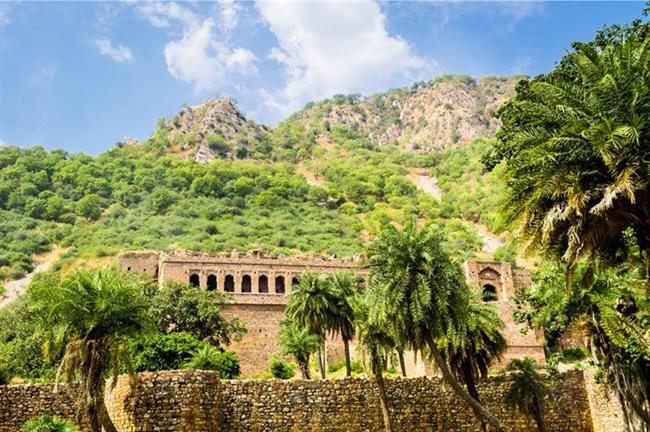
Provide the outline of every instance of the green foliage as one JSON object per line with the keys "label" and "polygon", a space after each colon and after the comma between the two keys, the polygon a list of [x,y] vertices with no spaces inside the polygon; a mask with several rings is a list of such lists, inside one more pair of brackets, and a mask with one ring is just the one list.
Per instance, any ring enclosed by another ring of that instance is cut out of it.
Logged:
{"label": "green foliage", "polygon": [[20,429],[21,432],[73,432],[77,431],[76,425],[70,421],[47,413],[26,422]]}
{"label": "green foliage", "polygon": [[272,356],[269,360],[269,371],[274,378],[282,379],[286,380],[292,378],[295,374],[294,368],[292,364],[288,362],[277,356]]}
{"label": "green foliage", "polygon": [[216,345],[222,344],[227,345],[233,340],[239,340],[246,331],[242,322],[238,319],[228,320],[222,316],[220,309],[227,299],[224,294],[216,291],[207,291],[198,289],[188,284],[183,284],[171,281],[153,296],[151,310],[151,315],[159,332],[163,333],[178,332],[186,332],[201,340],[208,341]]}
{"label": "green foliage", "polygon": [[493,260],[501,262],[506,262],[510,263],[513,267],[517,267],[517,261],[518,249],[516,243],[512,241],[509,241],[496,249],[493,255]]}
{"label": "green foliage", "polygon": [[191,358],[185,363],[184,367],[188,369],[203,370],[211,370],[219,372],[219,376],[223,379],[233,379],[239,376],[240,372],[240,368],[239,361],[235,353],[231,351],[224,352],[212,346],[207,345],[202,347],[195,351]]}
{"label": "green foliage", "polygon": [[102,208],[102,199],[96,194],[92,193],[87,195],[86,195],[79,200],[76,205],[76,210],[78,214],[85,217],[90,220],[97,220],[101,216]]}
{"label": "green foliage", "polygon": [[134,371],[138,372],[145,371],[172,370],[182,368],[187,361],[191,358],[196,351],[209,345],[208,343],[197,339],[194,335],[184,332],[175,332],[170,334],[154,333],[149,333],[138,336],[129,340],[127,344],[127,349]]}
{"label": "green foliage", "polygon": [[[337,372],[345,367],[345,359],[335,363],[328,364],[328,372],[333,373]],[[362,363],[357,360],[351,361],[351,369],[353,373],[358,374],[363,373],[363,368]]]}
{"label": "green foliage", "polygon": [[542,377],[537,371],[540,367],[533,358],[513,359],[505,370],[510,381],[510,386],[505,396],[506,403],[511,407],[516,409],[525,415],[533,417],[537,424],[538,430],[541,432],[545,431],[543,416],[544,416],[544,407],[543,400],[550,392]]}
{"label": "green foliage", "polygon": [[322,344],[321,338],[310,333],[309,329],[305,328],[300,328],[288,321],[284,321],[279,336],[283,355],[290,355],[294,357],[302,373],[303,379],[310,379],[309,366],[309,362],[310,356],[320,348]]}

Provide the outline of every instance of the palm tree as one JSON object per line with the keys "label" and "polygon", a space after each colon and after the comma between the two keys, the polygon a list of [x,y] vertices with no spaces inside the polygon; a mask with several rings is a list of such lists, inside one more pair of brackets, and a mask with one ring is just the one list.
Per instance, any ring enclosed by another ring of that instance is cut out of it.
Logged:
{"label": "palm tree", "polygon": [[385,432],[392,432],[393,428],[389,407],[389,403],[385,387],[383,373],[386,368],[388,355],[395,347],[394,338],[388,332],[389,327],[384,323],[370,321],[368,315],[368,305],[373,303],[372,297],[376,292],[371,286],[363,299],[357,299],[354,305],[357,329],[358,341],[369,361],[371,372],[377,386],[384,425]]}
{"label": "palm tree", "polygon": [[372,297],[373,302],[370,306],[370,320],[376,323],[385,323],[392,327],[391,332],[397,339],[406,341],[410,348],[421,352],[426,348],[431,353],[445,380],[452,388],[473,410],[478,417],[483,419],[498,431],[504,430],[502,424],[462,387],[451,372],[439,346],[444,343],[457,343],[466,331],[469,303],[469,289],[460,266],[452,261],[442,247],[442,238],[431,225],[419,230],[413,217],[401,230],[389,224],[368,247],[366,264],[370,269],[370,283],[378,293]]}
{"label": "palm tree", "polygon": [[302,274],[298,286],[291,292],[288,305],[285,313],[289,320],[299,326],[307,328],[311,334],[316,335],[321,341],[318,351],[318,361],[321,379],[325,379],[325,373],[326,367],[324,355],[324,343],[326,334],[332,327],[336,315],[337,299],[330,288],[329,284],[324,283],[315,273],[308,271]]}
{"label": "palm tree", "polygon": [[143,330],[148,323],[148,310],[149,304],[139,280],[114,268],[107,268],[102,270],[92,271],[79,270],[70,275],[56,281],[45,279],[35,282],[28,291],[29,299],[35,317],[46,331],[64,335],[65,347],[56,380],[63,374],[68,382],[79,379],[78,392],[79,414],[87,416],[92,432],[117,432],[109,416],[104,403],[105,377],[110,370],[117,374],[120,363],[125,362],[129,365],[124,348],[124,339]]}
{"label": "palm tree", "polygon": [[319,337],[311,334],[307,328],[299,328],[291,322],[284,321],[280,336],[280,342],[282,349],[283,355],[290,355],[295,358],[302,375],[303,379],[310,380],[309,361],[311,354],[315,352],[321,347],[322,343]]}
{"label": "palm tree", "polygon": [[[469,304],[466,332],[456,344],[450,343],[443,354],[452,372],[456,378],[464,383],[469,394],[480,403],[480,398],[476,385],[479,378],[486,378],[491,364],[500,358],[507,346],[506,340],[501,332],[505,326],[492,305],[475,300]],[[481,420],[482,430],[486,430],[485,422]]]}
{"label": "palm tree", "polygon": [[559,66],[550,73],[519,84],[516,96],[499,111],[503,126],[498,134],[499,140],[492,155],[485,158],[489,168],[501,161],[505,161],[507,194],[503,207],[507,221],[534,250],[542,250],[557,258],[564,258],[573,266],[582,257],[601,258],[610,263],[628,255],[629,238],[623,233],[629,230],[640,248],[639,256],[645,263],[646,279],[650,280],[650,185],[647,171],[650,158],[650,67],[650,37],[623,36],[609,42],[603,49],[593,44],[580,44],[560,62]]}
{"label": "palm tree", "polygon": [[545,432],[545,427],[543,419],[543,413],[544,409],[543,402],[544,397],[549,393],[549,389],[545,384],[541,376],[537,371],[539,367],[535,360],[530,358],[514,359],[505,370],[508,374],[511,381],[510,387],[505,397],[508,405],[518,410],[523,414],[534,418],[539,432]]}
{"label": "palm tree", "polygon": [[344,343],[346,374],[347,377],[351,377],[350,342],[355,336],[354,313],[353,305],[354,299],[358,294],[354,276],[347,272],[338,272],[328,275],[326,282],[337,299],[336,312],[334,318],[332,330],[340,335]]}

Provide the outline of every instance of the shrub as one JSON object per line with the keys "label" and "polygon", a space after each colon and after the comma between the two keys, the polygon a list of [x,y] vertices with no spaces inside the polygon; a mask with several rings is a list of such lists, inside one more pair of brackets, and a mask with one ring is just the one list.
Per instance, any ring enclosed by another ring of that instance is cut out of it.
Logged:
{"label": "shrub", "polygon": [[190,360],[184,366],[189,369],[204,370],[211,370],[219,372],[220,377],[226,379],[232,379],[238,377],[240,373],[240,368],[239,361],[235,353],[231,351],[227,352],[222,351],[212,346],[206,345],[195,352]]}
{"label": "shrub", "polygon": [[209,344],[200,340],[190,333],[184,332],[166,334],[156,333],[141,336],[129,341],[127,348],[134,370],[138,372],[147,371],[167,370],[180,369],[193,355],[193,353]]}
{"label": "shrub", "polygon": [[289,379],[293,377],[295,373],[294,366],[290,363],[277,356],[272,356],[269,361],[269,371],[273,377],[280,379]]}
{"label": "shrub", "polygon": [[75,432],[77,429],[72,422],[49,414],[44,414],[26,422],[21,429],[21,432]]}

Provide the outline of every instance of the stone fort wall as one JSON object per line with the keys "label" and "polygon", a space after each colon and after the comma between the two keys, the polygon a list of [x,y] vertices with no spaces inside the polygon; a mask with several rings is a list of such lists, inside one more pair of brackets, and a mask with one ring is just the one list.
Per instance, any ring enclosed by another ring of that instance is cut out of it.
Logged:
{"label": "stone fort wall", "polygon": [[[132,271],[147,275],[161,284],[170,281],[189,283],[201,289],[220,291],[229,294],[231,301],[223,307],[224,315],[230,318],[238,317],[244,321],[248,331],[242,341],[233,343],[229,348],[236,352],[240,360],[243,376],[250,376],[266,370],[269,356],[280,351],[278,335],[291,288],[298,283],[301,274],[308,270],[323,274],[340,271],[346,271],[357,274],[361,283],[367,276],[368,270],[360,268],[360,261],[356,259],[337,260],[316,256],[297,258],[275,258],[263,256],[259,251],[244,254],[236,252],[219,255],[183,252],[168,254],[161,254],[154,252],[132,252],[119,255],[119,265],[123,270]],[[513,269],[509,263],[468,261],[463,265],[469,282],[473,288],[493,296],[488,301],[493,301],[505,325],[504,334],[509,346],[501,361],[505,365],[510,359],[527,356],[544,361],[543,336],[514,322],[512,315],[517,306],[510,300],[517,290],[530,287],[530,274],[524,270]],[[341,360],[344,349],[340,340],[332,338],[327,343],[329,363]],[[427,367],[415,362],[408,375],[426,373]]]}
{"label": "stone fort wall", "polygon": [[[139,374],[139,384],[132,387],[128,376],[120,376],[114,386],[108,383],[106,400],[108,411],[120,432],[169,431],[197,432],[280,431],[379,432],[383,430],[382,420],[376,388],[373,381],[362,378],[304,381],[219,381],[216,373],[204,371],[167,371]],[[429,431],[434,432],[474,432],[481,429],[470,409],[438,378],[387,379],[387,391],[396,430],[403,432]],[[0,432],[17,432],[25,421],[46,411],[73,419],[73,399],[65,390],[55,395],[51,384],[0,386]],[[563,379],[548,381],[553,393],[545,400],[545,418],[548,432],[593,432],[589,401],[581,372],[564,374]],[[508,383],[504,378],[491,378],[479,384],[479,394],[489,410],[514,432],[533,432],[538,430],[530,420],[514,412],[503,403]],[[80,425],[81,432],[89,431],[86,425]]]}

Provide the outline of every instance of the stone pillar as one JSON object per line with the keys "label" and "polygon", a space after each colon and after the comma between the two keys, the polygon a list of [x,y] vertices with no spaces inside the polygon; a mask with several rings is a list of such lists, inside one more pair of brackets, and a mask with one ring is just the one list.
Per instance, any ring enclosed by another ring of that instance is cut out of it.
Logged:
{"label": "stone pillar", "polygon": [[242,281],[242,277],[244,276],[240,273],[242,272],[238,270],[234,272],[233,273],[235,289],[235,293],[241,293]]}
{"label": "stone pillar", "polygon": [[251,292],[254,293],[259,293],[259,276],[257,270],[252,270],[249,274],[251,278]]}
{"label": "stone pillar", "polygon": [[217,290],[221,292],[225,292],[225,272],[222,270],[217,270],[219,271],[215,273],[217,276]]}

